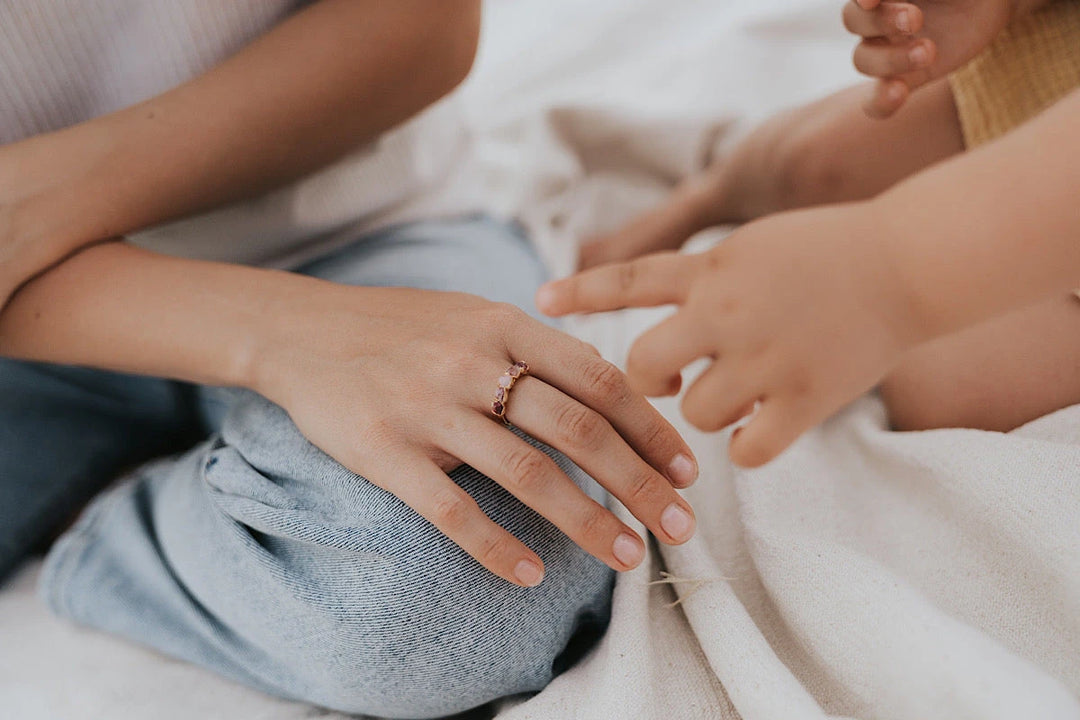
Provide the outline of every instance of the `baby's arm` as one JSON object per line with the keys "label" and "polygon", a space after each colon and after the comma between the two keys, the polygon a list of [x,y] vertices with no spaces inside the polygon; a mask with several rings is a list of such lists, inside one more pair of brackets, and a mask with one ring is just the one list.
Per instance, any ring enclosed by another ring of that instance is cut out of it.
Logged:
{"label": "baby's arm", "polygon": [[682,369],[703,356],[714,360],[682,398],[683,413],[694,426],[716,431],[758,408],[749,424],[732,435],[731,456],[736,463],[756,466],[773,458],[799,435],[880,382],[916,347],[1026,306],[1063,297],[1080,283],[1080,213],[1076,212],[1080,181],[1080,89],[1032,121],[996,141],[918,174],[872,200],[780,213],[746,225],[703,255],[661,254],[600,268],[543,287],[536,305],[551,315],[676,303],[680,310],[636,340],[626,364],[632,381],[648,395],[677,393]]}
{"label": "baby's arm", "polygon": [[911,174],[962,151],[964,141],[948,81],[939,81],[913,97],[900,113],[885,121],[870,120],[862,111],[866,86],[851,87],[806,106],[780,114],[762,124],[726,155],[680,185],[663,205],[649,212],[621,230],[587,244],[582,253],[583,268],[653,252],[680,247],[692,234],[714,225],[743,222],[780,211],[823,204],[860,200],[874,196]]}
{"label": "baby's arm", "polygon": [[1041,115],[1003,137],[954,160],[913,177],[873,201],[885,235],[884,247],[909,296],[907,304],[913,312],[910,322],[932,337],[942,335],[1024,305],[1070,291],[1080,284],[1080,127],[1080,90],[1076,90]]}

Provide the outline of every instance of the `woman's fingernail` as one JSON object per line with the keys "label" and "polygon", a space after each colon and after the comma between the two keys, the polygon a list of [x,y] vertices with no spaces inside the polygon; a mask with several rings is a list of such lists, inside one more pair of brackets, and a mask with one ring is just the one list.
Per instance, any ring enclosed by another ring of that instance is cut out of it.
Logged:
{"label": "woman's fingernail", "polygon": [[921,45],[918,45],[909,51],[909,57],[914,66],[921,67],[929,62],[929,54],[925,46]]}
{"label": "woman's fingernail", "polygon": [[903,10],[898,13],[896,17],[896,26],[898,30],[904,33],[911,33],[911,20],[909,11]]}
{"label": "woman's fingernail", "polygon": [[690,538],[694,530],[694,518],[682,507],[676,503],[672,503],[663,512],[660,519],[661,527],[669,536],[678,542],[682,542]]}
{"label": "woman's fingernail", "polygon": [[623,564],[629,567],[635,567],[642,561],[644,554],[644,549],[639,538],[626,532],[618,536],[613,544],[613,553],[618,560]]}
{"label": "woman's fingernail", "polygon": [[545,312],[553,310],[556,302],[556,291],[549,284],[545,284],[537,291],[535,300],[538,309]]}
{"label": "woman's fingernail", "polygon": [[695,464],[689,457],[684,454],[678,454],[671,462],[668,469],[669,479],[676,485],[680,487],[687,487],[694,483],[698,476],[698,470]]}
{"label": "woman's fingernail", "polygon": [[516,565],[514,573],[519,582],[528,587],[533,587],[537,586],[543,581],[544,573],[542,569],[534,562],[527,560],[522,560]]}

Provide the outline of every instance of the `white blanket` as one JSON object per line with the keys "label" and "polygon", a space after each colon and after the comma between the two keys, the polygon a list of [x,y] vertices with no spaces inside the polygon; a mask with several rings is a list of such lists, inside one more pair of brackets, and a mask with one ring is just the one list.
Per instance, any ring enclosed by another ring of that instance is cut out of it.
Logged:
{"label": "white blanket", "polygon": [[[688,430],[670,401],[660,406],[686,432],[705,471],[687,495],[699,514],[699,535],[682,548],[654,548],[643,567],[619,577],[612,626],[597,650],[535,698],[503,708],[499,718],[747,718],[1076,718],[1080,707],[1080,407],[1062,411],[1008,435],[959,430],[914,434],[886,433],[880,403],[867,397],[803,440],[774,464],[753,473],[735,472],[725,458],[726,436],[704,436]],[[531,228],[554,266],[565,272],[582,237],[616,226],[658,199],[673,182],[698,167],[745,122],[851,82],[850,43],[839,27],[839,0],[490,0],[479,66],[464,95],[477,136],[476,152],[454,186],[492,211],[520,216]],[[32,596],[33,566],[0,593],[0,717],[39,720],[242,718],[286,720],[312,716],[307,708],[274,700],[104,636],[50,618]],[[663,311],[640,311],[577,322],[574,329],[618,362],[634,336]]]}

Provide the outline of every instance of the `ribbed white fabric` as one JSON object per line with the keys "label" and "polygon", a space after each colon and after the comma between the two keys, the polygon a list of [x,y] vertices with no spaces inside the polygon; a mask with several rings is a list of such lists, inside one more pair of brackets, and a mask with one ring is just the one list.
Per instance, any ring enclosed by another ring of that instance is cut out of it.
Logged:
{"label": "ribbed white fabric", "polygon": [[[179,85],[217,64],[306,3],[295,0],[0,0],[0,145],[63,128],[136,103]],[[137,244],[171,254],[246,263],[277,264],[324,247],[327,233],[359,222],[365,229],[410,218],[410,200],[444,178],[460,153],[466,135],[451,102],[445,102],[329,168],[283,190],[211,213],[137,234],[130,239]]]}

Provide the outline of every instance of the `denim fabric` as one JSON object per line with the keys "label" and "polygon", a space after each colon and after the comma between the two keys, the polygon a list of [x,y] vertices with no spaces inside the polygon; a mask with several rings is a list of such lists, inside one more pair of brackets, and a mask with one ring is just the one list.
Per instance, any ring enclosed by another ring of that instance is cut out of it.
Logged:
{"label": "denim fabric", "polygon": [[[42,597],[60,614],[201,665],[274,694],[346,711],[391,717],[436,717],[463,711],[502,696],[539,690],[604,628],[610,608],[612,573],[484,475],[464,465],[450,474],[492,518],[519,536],[545,559],[548,575],[540,587],[522,590],[491,575],[396,498],[350,472],[306,441],[283,410],[250,391],[206,388],[196,393],[215,433],[188,452],[139,467],[125,481],[99,497],[49,553],[42,579]],[[162,381],[109,376],[103,373],[8,363],[0,396],[0,427],[25,422],[25,412],[9,412],[7,389],[9,366],[24,374],[17,382],[29,405],[81,408],[79,397],[109,395],[112,382],[124,386],[124,396],[112,410],[60,425],[44,422],[21,429],[23,442],[0,455],[0,492],[13,483],[61,492],[91,464],[98,482],[131,453],[111,448],[173,439],[169,418],[193,423],[190,402],[174,413],[161,404],[184,387]],[[333,281],[361,285],[399,285],[471,292],[531,308],[532,293],[544,277],[539,261],[515,228],[483,219],[406,225],[367,237],[300,270]],[[561,454],[543,447],[592,497],[603,497],[597,485]],[[92,449],[66,438],[115,421],[117,429]],[[49,463],[27,450],[47,437],[53,456]],[[43,380],[67,372],[79,378],[60,385]],[[135,429],[128,413],[151,418]]]}

